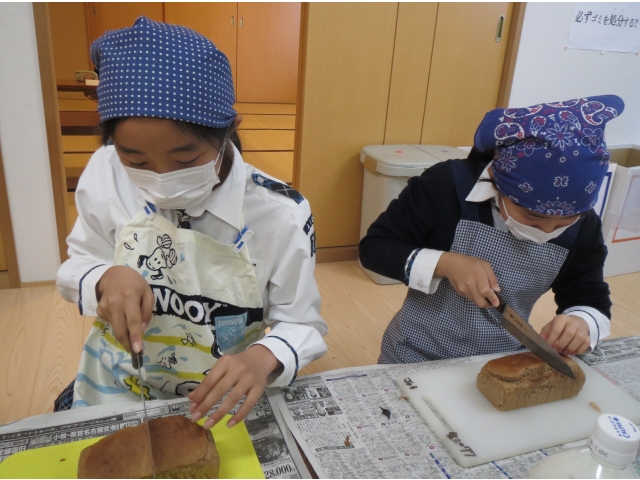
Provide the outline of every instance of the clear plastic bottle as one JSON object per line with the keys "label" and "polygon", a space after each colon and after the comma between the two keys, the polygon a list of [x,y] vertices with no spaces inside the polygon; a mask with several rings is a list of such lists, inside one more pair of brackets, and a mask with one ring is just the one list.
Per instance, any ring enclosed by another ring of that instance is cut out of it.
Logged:
{"label": "clear plastic bottle", "polygon": [[610,414],[604,414],[599,417],[589,438],[587,446],[569,449],[547,457],[530,470],[528,478],[574,478],[597,479],[638,479],[640,476],[633,465],[640,445],[640,431],[633,423],[622,417]]}

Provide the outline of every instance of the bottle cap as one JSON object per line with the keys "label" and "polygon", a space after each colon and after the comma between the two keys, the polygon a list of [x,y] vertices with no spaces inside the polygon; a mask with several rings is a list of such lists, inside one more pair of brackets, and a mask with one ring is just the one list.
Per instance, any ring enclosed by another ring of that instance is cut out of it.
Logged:
{"label": "bottle cap", "polygon": [[640,431],[636,425],[623,417],[611,414],[603,414],[598,419],[593,429],[588,442],[590,448],[595,455],[610,462],[622,466],[634,463],[640,442]]}

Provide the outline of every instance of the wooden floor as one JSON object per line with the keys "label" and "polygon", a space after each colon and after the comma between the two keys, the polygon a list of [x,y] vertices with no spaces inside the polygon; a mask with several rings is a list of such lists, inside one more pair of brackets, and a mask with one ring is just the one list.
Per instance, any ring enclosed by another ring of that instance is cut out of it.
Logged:
{"label": "wooden floor", "polygon": [[[243,146],[245,160],[265,172],[291,185],[293,176],[293,158],[296,104],[244,104],[235,104],[236,111],[244,116],[238,133]],[[98,119],[96,111],[97,105],[94,101],[84,98],[81,93],[69,92],[58,92],[58,99],[63,129],[63,153],[68,185],[73,189],[91,155],[101,145],[94,131],[90,134],[64,134],[65,129],[69,130],[74,125],[85,127],[97,124]]]}
{"label": "wooden floor", "polygon": [[[34,287],[19,289],[0,290],[0,365],[0,424],[52,411],[53,402],[59,393],[75,376],[83,342],[91,326],[92,319],[78,315],[76,306],[65,302],[59,295],[55,287]],[[373,364],[377,361],[383,332],[392,317],[401,306],[407,289],[402,285],[381,286],[375,284],[361,271],[356,262],[320,263],[316,269],[316,276],[323,301],[321,314],[330,327],[326,340],[330,350],[325,356],[303,369],[300,374],[305,374],[344,367]],[[612,336],[640,335],[640,299],[637,286],[640,282],[640,273],[608,278],[612,293],[613,309]],[[532,323],[538,329],[553,317],[555,308],[551,295],[545,295],[537,304],[532,315]]]}

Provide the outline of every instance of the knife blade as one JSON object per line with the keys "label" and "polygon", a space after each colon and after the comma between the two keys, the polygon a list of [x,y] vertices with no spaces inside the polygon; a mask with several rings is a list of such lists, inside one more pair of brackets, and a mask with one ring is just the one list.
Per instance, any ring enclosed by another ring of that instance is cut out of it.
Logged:
{"label": "knife blade", "polygon": [[533,353],[554,369],[564,375],[575,380],[576,378],[571,368],[561,356],[537,333],[529,323],[525,321],[498,295],[501,304],[496,308],[501,314],[501,326],[514,336],[518,340]]}
{"label": "knife blade", "polygon": [[142,372],[143,364],[143,354],[142,350],[138,353],[132,352],[132,366],[138,370],[140,382],[139,388],[143,409],[143,422],[146,426],[147,435],[152,471],[152,477],[155,478],[155,467],[151,442],[150,431],[148,421],[148,416],[146,404],[146,398],[143,389],[143,381],[146,380],[146,369],[144,376]]}

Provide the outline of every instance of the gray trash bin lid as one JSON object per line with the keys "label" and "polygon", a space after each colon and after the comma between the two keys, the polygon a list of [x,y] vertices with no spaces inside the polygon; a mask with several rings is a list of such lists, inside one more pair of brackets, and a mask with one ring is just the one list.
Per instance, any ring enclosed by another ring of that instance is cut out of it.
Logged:
{"label": "gray trash bin lid", "polygon": [[456,158],[466,158],[468,154],[466,151],[453,147],[437,145],[419,145],[399,144],[395,145],[375,145],[363,147],[359,160],[364,164],[365,168],[375,173],[390,176],[398,176],[409,177],[419,175],[426,169],[441,161]]}

